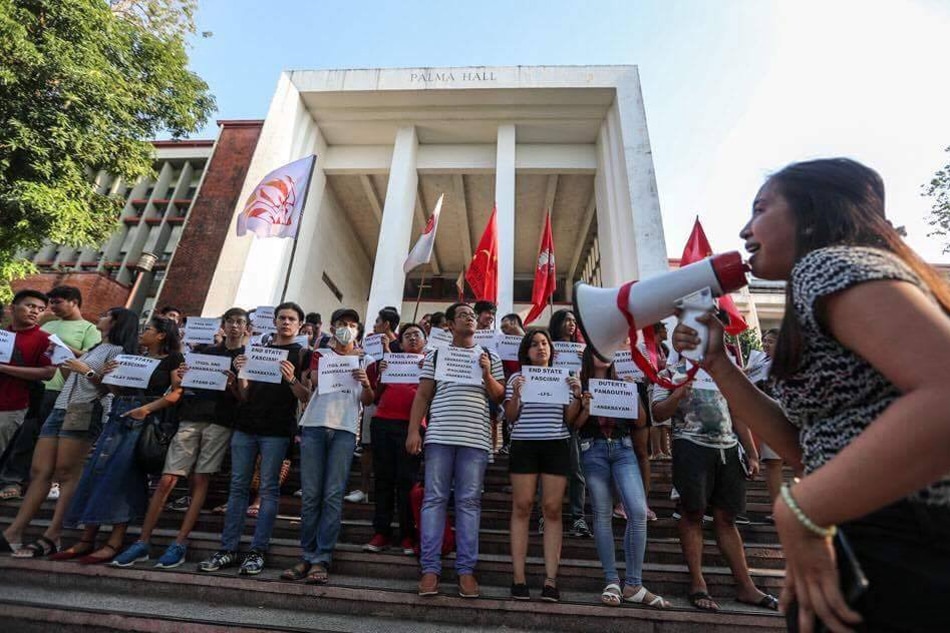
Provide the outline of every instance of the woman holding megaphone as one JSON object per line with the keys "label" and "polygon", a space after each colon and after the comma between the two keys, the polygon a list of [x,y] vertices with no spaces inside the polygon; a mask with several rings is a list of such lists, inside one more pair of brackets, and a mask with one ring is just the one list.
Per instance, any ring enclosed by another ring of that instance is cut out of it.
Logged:
{"label": "woman holding megaphone", "polygon": [[[773,511],[786,559],[786,579],[781,601],[791,630],[947,631],[950,626],[950,614],[945,603],[950,593],[950,409],[950,287],[906,245],[884,216],[884,184],[876,172],[854,161],[838,158],[791,164],[768,179],[754,199],[751,219],[742,231],[753,274],[762,279],[787,281],[786,309],[771,369],[777,402],[762,394],[725,355],[721,325],[711,314],[699,319],[711,329],[703,366],[715,380],[733,412],[788,461],[802,460],[807,473],[797,484],[783,486]],[[699,341],[694,330],[680,324],[671,338],[677,351],[695,348]]]}

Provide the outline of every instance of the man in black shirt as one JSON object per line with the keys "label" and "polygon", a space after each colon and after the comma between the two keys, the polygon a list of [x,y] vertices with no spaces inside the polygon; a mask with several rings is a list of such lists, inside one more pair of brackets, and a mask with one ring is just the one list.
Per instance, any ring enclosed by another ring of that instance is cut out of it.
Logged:
{"label": "man in black shirt", "polygon": [[[228,372],[228,384],[224,391],[205,389],[186,389],[178,407],[179,427],[168,449],[162,477],[150,501],[140,538],[113,560],[113,565],[125,567],[150,559],[149,541],[167,498],[181,477],[190,476],[191,496],[181,527],[175,541],[170,544],[157,563],[157,568],[175,568],[185,561],[187,540],[197,520],[206,498],[211,475],[219,471],[232,436],[230,427],[239,397],[234,372],[234,359],[243,354],[249,319],[248,313],[240,308],[231,308],[222,316],[222,328],[226,337],[220,345],[203,347],[201,354],[230,357],[231,368]],[[183,364],[172,376],[172,383],[177,389],[189,367]]]}
{"label": "man in black shirt", "polygon": [[279,361],[280,382],[242,378],[239,374],[248,363],[247,355],[237,356],[233,364],[238,373],[237,386],[241,401],[236,413],[231,443],[231,477],[228,503],[220,550],[199,565],[198,570],[210,572],[235,565],[239,559],[237,550],[244,527],[251,483],[258,455],[260,455],[260,507],[250,550],[241,563],[240,574],[255,575],[262,571],[265,563],[264,555],[268,547],[278,509],[280,469],[296,426],[297,401],[308,396],[308,390],[298,382],[303,364],[303,347],[294,342],[304,318],[303,310],[296,303],[286,302],[275,307],[276,332],[265,349],[286,350],[286,359]]}

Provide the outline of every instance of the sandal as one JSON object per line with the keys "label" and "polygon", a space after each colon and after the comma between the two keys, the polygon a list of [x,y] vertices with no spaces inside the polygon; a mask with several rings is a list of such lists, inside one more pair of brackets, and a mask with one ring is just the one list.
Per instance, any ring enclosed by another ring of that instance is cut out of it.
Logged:
{"label": "sandal", "polygon": [[[720,611],[719,607],[707,592],[702,591],[692,593],[687,596],[692,606],[702,611],[716,612]],[[703,607],[700,603],[705,600],[709,605]]]}
{"label": "sandal", "polygon": [[248,507],[246,514],[249,517],[253,518],[257,518],[259,514],[260,506],[256,504]]}
{"label": "sandal", "polygon": [[[58,552],[49,556],[49,560],[56,561],[64,561],[86,556],[94,550],[94,541],[89,541],[81,540],[69,548]],[[80,547],[84,545],[88,547]]]}
{"label": "sandal", "polygon": [[306,577],[312,566],[308,561],[302,561],[281,573],[281,580],[298,581],[303,579]]}
{"label": "sandal", "polygon": [[5,500],[18,499],[22,498],[23,494],[22,486],[18,484],[9,484],[0,491],[0,500]]}
{"label": "sandal", "polygon": [[53,541],[41,535],[31,543],[18,550],[13,553],[13,558],[44,558],[57,553],[59,548]]}
{"label": "sandal", "polygon": [[758,602],[740,600],[737,597],[736,602],[746,605],[755,606],[775,611],[778,611],[779,607],[779,602],[777,598],[771,594],[765,593]]}
{"label": "sandal", "polygon": [[212,514],[217,515],[225,515],[227,511],[227,502],[216,507],[212,509]]}
{"label": "sandal", "polygon": [[602,604],[613,607],[622,605],[622,590],[618,583],[611,583],[606,586],[602,592],[600,598]]}
{"label": "sandal", "polygon": [[328,571],[324,565],[317,563],[312,566],[312,569],[307,577],[307,584],[315,584],[322,585],[327,584],[329,580]]}
{"label": "sandal", "polygon": [[112,551],[111,555],[103,556],[94,556],[90,554],[82,557],[77,560],[78,564],[87,565],[105,564],[111,562],[116,557],[119,552],[117,547],[111,545],[106,543],[99,549],[108,549]]}
{"label": "sandal", "polygon": [[[671,607],[671,604],[660,596],[651,593],[642,585],[637,592],[629,596],[624,595],[622,598],[625,603],[639,604],[658,609],[666,609]],[[647,596],[652,596],[651,600],[647,601]]]}
{"label": "sandal", "polygon": [[0,533],[0,553],[13,553],[17,551],[21,548],[21,545],[16,543],[9,543],[1,531]]}

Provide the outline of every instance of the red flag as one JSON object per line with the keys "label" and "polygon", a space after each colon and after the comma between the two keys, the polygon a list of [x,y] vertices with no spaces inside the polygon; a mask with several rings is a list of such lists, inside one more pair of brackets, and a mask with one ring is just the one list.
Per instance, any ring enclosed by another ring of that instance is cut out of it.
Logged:
{"label": "red flag", "polygon": [[541,315],[549,299],[553,294],[556,288],[556,283],[554,246],[550,218],[550,212],[547,212],[540,245],[532,292],[532,307],[523,323],[529,324]]}
{"label": "red flag", "polygon": [[498,242],[496,220],[496,209],[493,209],[487,225],[474,254],[468,271],[464,277],[475,294],[475,300],[485,300],[497,302],[497,284],[498,268],[497,264]]}
{"label": "red flag", "polygon": [[[713,251],[697,216],[690,235],[681,257],[680,266],[685,266],[712,255]],[[730,296],[726,295],[718,299],[719,305],[730,317],[725,329],[730,335],[736,336],[748,328],[748,325],[742,317]]]}

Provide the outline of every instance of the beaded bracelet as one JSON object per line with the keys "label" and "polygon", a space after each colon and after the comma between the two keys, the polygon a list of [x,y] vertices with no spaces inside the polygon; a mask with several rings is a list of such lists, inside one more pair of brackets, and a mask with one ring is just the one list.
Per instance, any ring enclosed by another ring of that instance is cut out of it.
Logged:
{"label": "beaded bracelet", "polygon": [[807,516],[797,503],[792,495],[790,486],[784,482],[781,487],[781,496],[783,500],[801,524],[815,534],[823,538],[834,537],[837,531],[837,527],[833,525],[829,527],[825,528],[818,525]]}

